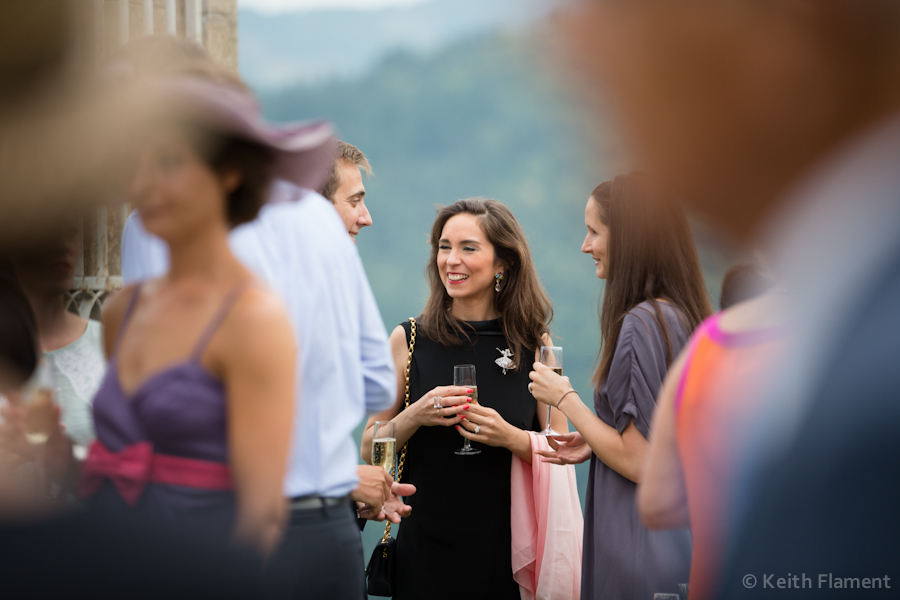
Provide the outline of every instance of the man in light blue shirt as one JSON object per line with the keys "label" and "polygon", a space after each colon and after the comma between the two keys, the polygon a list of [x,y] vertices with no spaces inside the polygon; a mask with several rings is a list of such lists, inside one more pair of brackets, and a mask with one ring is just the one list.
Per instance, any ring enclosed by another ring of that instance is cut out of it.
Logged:
{"label": "man in light blue shirt", "polygon": [[[292,525],[286,531],[284,546],[302,545],[312,552],[319,552],[305,530],[303,513],[340,512],[340,518],[350,514],[348,496],[379,508],[390,491],[388,480],[370,481],[373,472],[384,478],[381,469],[359,471],[368,475],[362,487],[358,475],[358,452],[353,431],[367,415],[385,410],[396,402],[396,373],[386,331],[357,252],[333,206],[319,194],[279,181],[273,185],[272,198],[254,221],[236,228],[230,237],[232,251],[252,271],[276,291],[286,304],[298,342],[298,385],[293,438],[284,488],[285,496],[292,499]],[[127,220],[122,243],[123,278],[128,283],[162,275],[168,270],[168,252],[165,244],[144,231],[135,212]],[[270,570],[277,577],[280,571],[309,591],[310,578],[303,575],[298,554],[289,552],[283,558],[276,556]],[[357,579],[362,576],[361,548],[357,532],[350,574]],[[332,565],[327,578],[324,573],[316,574],[319,580],[343,576],[345,565]]]}

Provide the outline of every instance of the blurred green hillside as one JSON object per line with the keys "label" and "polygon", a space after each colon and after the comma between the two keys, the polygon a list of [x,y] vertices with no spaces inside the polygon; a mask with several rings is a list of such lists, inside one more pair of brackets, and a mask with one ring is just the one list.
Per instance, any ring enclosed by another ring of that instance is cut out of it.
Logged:
{"label": "blurred green hillside", "polygon": [[[599,345],[597,306],[602,286],[595,276],[592,260],[580,252],[584,232],[584,205],[592,188],[622,168],[613,151],[591,145],[592,133],[586,113],[560,86],[556,78],[538,68],[540,50],[528,35],[492,35],[457,44],[427,59],[395,54],[363,79],[295,88],[261,98],[268,117],[281,121],[323,116],[335,123],[341,138],[360,147],[368,155],[376,174],[366,182],[367,200],[375,225],[362,231],[357,242],[388,331],[408,317],[420,314],[426,294],[423,272],[429,251],[427,240],[437,205],[476,195],[494,198],[508,205],[520,221],[530,241],[538,272],[554,303],[553,334],[565,349],[566,371],[584,401],[592,403],[591,370]],[[701,248],[710,289],[717,290],[724,265],[720,256]],[[577,469],[582,500],[587,478],[587,464]],[[366,557],[375,541],[376,526],[367,527]]]}

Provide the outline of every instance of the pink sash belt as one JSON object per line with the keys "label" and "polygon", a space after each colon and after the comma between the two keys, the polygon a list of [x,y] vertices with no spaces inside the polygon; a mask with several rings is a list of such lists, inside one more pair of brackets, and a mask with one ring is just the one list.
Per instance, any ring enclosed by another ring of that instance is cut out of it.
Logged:
{"label": "pink sash belt", "polygon": [[135,505],[148,483],[171,484],[213,490],[229,490],[233,488],[229,469],[226,463],[154,453],[150,442],[140,442],[127,447],[118,452],[111,452],[101,441],[95,441],[91,446],[88,456],[83,464],[79,497],[86,498],[97,492],[105,480],[109,479],[129,506]]}

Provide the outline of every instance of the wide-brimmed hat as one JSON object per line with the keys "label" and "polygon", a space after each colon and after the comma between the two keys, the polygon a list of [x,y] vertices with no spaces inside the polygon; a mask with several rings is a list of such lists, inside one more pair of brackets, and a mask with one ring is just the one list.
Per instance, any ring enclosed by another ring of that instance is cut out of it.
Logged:
{"label": "wide-brimmed hat", "polygon": [[276,154],[273,177],[286,180],[299,186],[316,190],[327,178],[334,159],[335,143],[333,129],[329,123],[321,120],[279,124],[268,123],[263,117],[259,107],[251,94],[226,83],[195,77],[173,77],[159,80],[157,84],[161,100],[169,105],[171,110],[203,125],[218,133],[246,140],[270,149]]}

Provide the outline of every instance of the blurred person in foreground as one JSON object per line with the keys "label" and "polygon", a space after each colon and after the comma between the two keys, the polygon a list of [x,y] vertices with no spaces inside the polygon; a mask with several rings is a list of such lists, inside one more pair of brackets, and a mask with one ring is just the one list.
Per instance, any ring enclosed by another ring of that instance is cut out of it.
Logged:
{"label": "blurred person in foreground", "polygon": [[[382,507],[388,502],[390,519],[395,522],[410,511],[400,497],[414,493],[414,486],[395,484],[382,467],[357,464],[357,449],[352,432],[367,415],[393,405],[396,376],[386,333],[360,259],[332,205],[309,188],[319,187],[334,159],[331,146],[320,158],[321,178],[302,187],[283,178],[274,182],[269,192],[270,200],[256,219],[233,230],[228,243],[238,259],[273,288],[287,306],[292,327],[300,345],[295,368],[301,374],[294,393],[295,408],[290,455],[283,490],[291,505],[290,522],[283,543],[269,565],[269,577],[279,592],[297,597],[316,596],[357,599],[364,591],[361,539],[351,511],[351,499],[360,517],[379,520],[388,518]],[[243,89],[242,84],[226,71],[215,65],[202,49],[181,39],[147,37],[125,48],[120,60],[123,66],[153,78],[190,73],[198,77],[226,82],[227,86]],[[128,220],[123,236],[123,275],[126,281],[138,281],[168,272],[169,256],[158,239],[147,234],[135,213]]]}
{"label": "blurred person in foreground", "polygon": [[[289,173],[301,181],[315,178],[316,158],[310,151],[322,146],[324,124],[275,128],[263,123],[249,97],[218,83],[191,77],[157,81],[161,99],[172,111],[172,119],[160,122],[156,134],[147,139],[128,192],[149,230],[167,242],[173,268],[164,276],[124,288],[104,306],[104,343],[111,364],[93,404],[97,437],[82,469],[82,495],[90,497],[91,508],[113,514],[132,511],[175,530],[194,531],[225,544],[230,538],[269,556],[279,544],[286,518],[281,488],[286,467],[293,407],[295,344],[286,311],[274,291],[262,286],[228,249],[229,229],[254,218],[265,200],[272,174]],[[146,474],[133,480],[122,476],[122,470],[143,464]]]}
{"label": "blurred person in foreground", "polygon": [[658,408],[653,423],[654,432],[638,493],[638,506],[642,520],[650,529],[691,528],[693,545],[691,563],[690,593],[693,600],[703,600],[713,597],[723,554],[729,491],[736,481],[735,449],[745,438],[748,424],[758,417],[759,402],[757,380],[775,367],[788,341],[788,329],[783,321],[783,298],[779,292],[770,292],[774,284],[754,263],[743,263],[730,268],[723,281],[720,305],[723,311],[710,317],[700,325],[668,373],[658,397]]}
{"label": "blurred person in foreground", "polygon": [[[35,598],[119,599],[125,594],[130,598],[262,598],[262,574],[258,560],[235,550],[213,547],[205,540],[190,537],[181,532],[175,536],[159,530],[150,524],[118,519],[110,515],[82,512],[59,514],[40,488],[30,485],[19,469],[19,459],[0,450],[0,576],[6,597],[26,599]],[[38,343],[34,320],[28,300],[13,279],[0,274],[0,395],[15,395],[37,366]],[[6,426],[0,418],[0,429]]]}
{"label": "blurred person in foreground", "polygon": [[[651,529],[691,527],[693,546],[689,595],[694,600],[706,600],[714,597],[726,544],[727,516],[733,508],[729,496],[739,473],[739,449],[746,443],[749,424],[760,417],[760,403],[758,380],[774,370],[790,340],[789,329],[783,321],[783,298],[779,292],[770,292],[740,302],[710,317],[701,324],[669,372],[659,395],[657,412],[653,422],[654,432],[638,493],[638,507],[644,523]],[[733,299],[740,291],[725,287]],[[734,286],[736,278],[725,280]]]}
{"label": "blurred person in foreground", "polygon": [[11,452],[6,437],[20,433],[8,425],[5,416],[12,410],[8,405],[10,396],[15,399],[22,387],[36,370],[38,363],[37,336],[33,313],[27,299],[13,276],[0,270],[0,438],[5,440],[0,449],[0,520],[39,509],[39,503],[34,496],[34,490],[27,490],[16,470],[22,459],[17,453]]}
{"label": "blurred person in foreground", "polygon": [[[4,252],[32,246],[35,236],[50,233],[83,208],[111,202],[107,193],[118,187],[124,166],[132,164],[134,146],[147,132],[145,92],[131,89],[120,94],[101,92],[87,93],[83,86],[89,78],[71,77],[70,4],[62,0],[41,0],[33,2],[0,2],[0,225]],[[22,486],[18,459],[0,451],[0,578],[5,596],[13,598],[121,598],[124,592],[129,598],[259,598],[261,574],[252,560],[183,536],[171,537],[151,527],[83,513],[54,518],[40,490]],[[36,367],[39,342],[30,303],[14,278],[0,277],[0,393],[14,395]]]}
{"label": "blurred person in foreground", "polygon": [[[425,268],[431,291],[422,315],[416,318],[415,344],[409,356],[413,325],[410,321],[397,326],[390,337],[397,369],[398,393],[394,407],[369,419],[361,442],[363,459],[371,459],[375,421],[392,420],[396,426],[396,448],[408,444],[402,480],[416,485],[418,493],[409,500],[414,509],[397,534],[394,599],[517,599],[523,596],[513,570],[513,538],[517,524],[511,523],[514,490],[510,474],[515,459],[532,464],[532,433],[543,430],[549,414],[527,393],[527,375],[541,345],[550,345],[549,323],[553,310],[535,269],[526,237],[511,211],[498,201],[471,197],[440,209],[430,234],[431,254]],[[452,385],[455,365],[475,366],[477,387]],[[446,577],[447,562],[459,559],[466,563],[458,576]],[[567,423],[555,409],[550,418],[555,431],[567,431]],[[460,456],[463,437],[474,443],[477,454]],[[409,360],[409,406],[404,406],[405,374]],[[460,513],[464,527],[454,517],[462,503],[471,506]],[[538,539],[528,540],[524,551],[534,550]],[[574,579],[573,565],[569,562],[569,585]],[[570,597],[567,590],[557,590],[558,597]]]}
{"label": "blurred person in foreground", "polygon": [[559,465],[592,461],[585,506],[586,519],[581,597],[623,600],[640,600],[656,593],[678,593],[678,585],[688,580],[692,538],[687,530],[652,532],[642,525],[634,502],[651,436],[651,420],[656,409],[656,397],[668,369],[696,326],[711,312],[697,254],[685,216],[678,206],[664,202],[659,189],[642,172],[620,175],[595,187],[588,199],[584,216],[587,234],[580,250],[593,258],[597,277],[606,281],[600,318],[602,345],[594,378],[594,413],[579,398],[568,379],[535,362],[530,388],[536,399],[561,410],[578,432],[559,437],[557,452],[543,452],[544,460]]}
{"label": "blurred person in foreground", "polygon": [[69,291],[73,286],[76,262],[80,253],[80,243],[77,219],[72,219],[57,230],[38,236],[28,244],[17,248],[10,253],[12,271],[29,301],[35,316],[40,350],[51,371],[65,432],[75,446],[77,454],[83,459],[94,436],[91,403],[106,371],[106,361],[103,348],[102,327],[99,321],[83,318],[67,309]]}
{"label": "blurred person in foreground", "polygon": [[28,2],[0,2],[0,239],[5,247],[18,243],[29,244],[36,234],[51,232],[83,209],[114,204],[124,182],[122,175],[133,165],[138,143],[152,130],[152,122],[158,108],[139,86],[111,89],[95,85],[93,61],[85,60],[84,47],[78,48],[75,21],[82,7],[66,0],[37,0]]}
{"label": "blurred person in foreground", "polygon": [[762,272],[758,266],[752,263],[743,263],[731,267],[726,273],[723,279],[719,302],[720,308],[723,311],[739,303],[747,301],[766,293],[774,287],[774,282]]}
{"label": "blurred person in foreground", "polygon": [[[585,3],[579,19],[570,21],[567,39],[577,51],[572,57],[603,87],[641,163],[664,177],[696,209],[719,224],[736,239],[764,247],[774,275],[786,292],[781,318],[794,334],[779,363],[755,377],[761,415],[747,426],[747,442],[737,450],[735,484],[728,490],[732,511],[724,520],[726,556],[716,598],[796,597],[798,587],[812,588],[817,597],[837,597],[848,587],[867,588],[866,596],[890,595],[899,575],[896,540],[900,535],[896,507],[900,501],[900,403],[896,402],[900,385],[900,318],[895,308],[900,289],[900,53],[900,3],[887,0],[686,1],[666,3],[645,1]],[[779,577],[792,584],[773,588]]]}
{"label": "blurred person in foreground", "polygon": [[372,173],[372,169],[366,157],[357,147],[342,141],[338,141],[334,161],[327,182],[320,188],[320,193],[334,205],[340,216],[351,238],[354,242],[361,228],[371,226],[373,222],[365,202],[366,191],[362,181],[361,170],[368,178]]}

